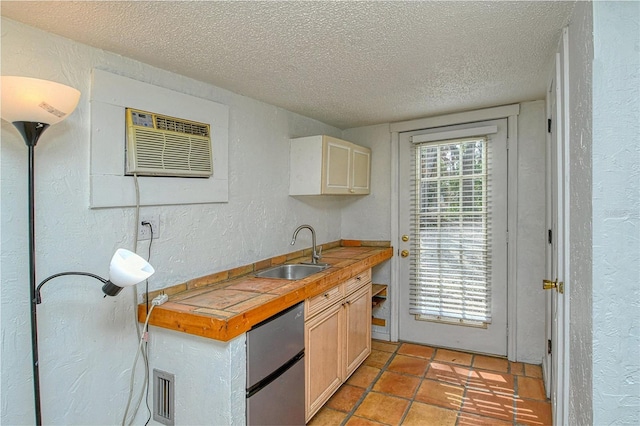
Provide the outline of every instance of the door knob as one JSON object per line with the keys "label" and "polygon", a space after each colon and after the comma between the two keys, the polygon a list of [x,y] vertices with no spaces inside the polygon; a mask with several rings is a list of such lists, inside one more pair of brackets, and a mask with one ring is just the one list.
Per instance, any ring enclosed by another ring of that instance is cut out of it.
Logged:
{"label": "door knob", "polygon": [[557,288],[557,281],[554,282],[549,280],[543,279],[543,290],[548,290]]}
{"label": "door knob", "polygon": [[400,254],[402,255],[400,256],[404,258],[408,257],[409,253],[409,251],[407,250],[402,250]]}
{"label": "door knob", "polygon": [[558,278],[554,281],[543,279],[543,290],[547,290],[556,289],[560,294],[564,294],[564,283],[562,282],[558,282]]}

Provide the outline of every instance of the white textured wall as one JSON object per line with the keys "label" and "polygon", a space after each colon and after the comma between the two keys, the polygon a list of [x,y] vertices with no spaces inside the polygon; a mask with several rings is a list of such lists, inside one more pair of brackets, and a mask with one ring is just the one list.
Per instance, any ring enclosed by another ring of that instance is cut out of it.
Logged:
{"label": "white textured wall", "polygon": [[540,364],[544,355],[545,343],[545,296],[540,284],[545,272],[545,214],[546,210],[545,187],[545,165],[546,117],[544,101],[521,103],[518,119],[518,163],[517,252],[516,271],[517,301],[516,312],[517,348],[516,357],[518,361],[536,364]]}
{"label": "white textured wall", "polygon": [[[376,172],[371,175],[371,194],[364,197],[356,197],[344,207],[342,215],[343,239],[361,239],[360,235],[368,235],[368,239],[389,241],[391,236],[391,137],[388,124],[375,125],[344,130],[342,138],[372,149],[371,168]],[[391,298],[394,293],[394,287],[388,289],[389,299],[373,311],[373,316],[387,320],[385,326],[372,326],[372,333],[374,338],[390,340],[391,306]],[[391,275],[391,262],[385,262],[373,269],[372,282],[390,285]],[[391,245],[398,245],[393,241]]]}
{"label": "white textured wall", "polygon": [[592,2],[577,2],[569,25],[569,124],[570,128],[569,145],[569,182],[568,187],[569,209],[564,213],[568,215],[569,239],[569,271],[565,271],[568,277],[568,291],[570,299],[570,310],[569,314],[570,328],[569,344],[570,356],[569,387],[568,403],[570,424],[592,424],[593,420],[591,387],[592,383],[592,278],[591,274],[592,254],[591,222],[592,218],[591,193],[592,104],[591,95],[592,83],[591,66],[593,55],[592,16]]}
{"label": "white textured wall", "polygon": [[593,2],[594,57],[593,68],[593,145],[592,149],[593,181],[593,424],[640,425],[640,74],[640,2]]}
{"label": "white textured wall", "polygon": [[[152,245],[151,260],[158,272],[150,279],[150,289],[161,288],[189,279],[288,252],[291,235],[297,224],[308,223],[316,228],[319,243],[340,239],[342,200],[299,200],[288,196],[288,138],[323,133],[341,137],[339,129],[233,93],[24,26],[2,18],[2,74],[51,79],[76,87],[83,93],[77,110],[68,119],[46,131],[36,149],[37,278],[63,271],[80,270],[107,276],[109,259],[117,247],[133,248],[133,208],[89,209],[90,71],[95,67],[230,106],[229,133],[229,203],[220,204],[168,206],[141,209],[160,213],[161,238]],[[43,304],[38,306],[43,420],[47,424],[118,424],[124,409],[128,387],[128,375],[136,345],[132,292],[124,291],[116,298],[102,299],[99,282],[86,278],[72,277],[55,279],[43,289]],[[1,424],[33,424],[27,261],[27,149],[14,127],[3,121],[1,156],[2,233],[1,272],[2,367]],[[226,401],[224,388],[203,395],[195,390],[190,400],[194,411],[214,400]],[[300,236],[295,249],[310,246],[309,233]],[[146,256],[148,243],[141,242],[137,251]],[[234,413],[229,407],[221,409],[222,413]]]}
{"label": "white textured wall", "polygon": [[391,240],[391,209],[390,205],[391,191],[390,169],[391,165],[391,137],[388,124],[383,124],[344,130],[341,138],[372,149],[371,165],[372,172],[371,181],[371,193],[367,196],[355,197],[346,204],[342,212],[343,238],[350,239],[361,239],[361,234],[370,235],[366,238],[377,240]]}

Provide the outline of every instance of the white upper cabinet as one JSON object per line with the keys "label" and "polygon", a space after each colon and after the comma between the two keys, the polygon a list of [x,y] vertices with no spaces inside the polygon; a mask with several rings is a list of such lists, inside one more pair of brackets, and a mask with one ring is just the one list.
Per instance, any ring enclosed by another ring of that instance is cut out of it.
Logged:
{"label": "white upper cabinet", "polygon": [[357,195],[370,194],[370,166],[371,150],[343,140],[323,135],[291,139],[290,144],[290,195],[318,195],[322,194],[341,195]]}

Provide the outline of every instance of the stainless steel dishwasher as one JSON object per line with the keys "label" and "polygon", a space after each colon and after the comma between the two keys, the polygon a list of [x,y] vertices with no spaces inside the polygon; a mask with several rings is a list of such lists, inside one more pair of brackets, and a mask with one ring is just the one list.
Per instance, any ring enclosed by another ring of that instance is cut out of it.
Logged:
{"label": "stainless steel dishwasher", "polygon": [[305,425],[305,399],[304,348],[304,302],[292,307],[252,328],[247,334],[246,344],[247,356],[246,417],[247,425]]}

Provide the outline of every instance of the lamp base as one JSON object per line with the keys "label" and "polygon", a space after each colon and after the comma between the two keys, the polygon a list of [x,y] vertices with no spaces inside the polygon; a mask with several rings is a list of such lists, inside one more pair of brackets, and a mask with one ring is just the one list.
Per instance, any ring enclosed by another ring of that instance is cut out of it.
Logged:
{"label": "lamp base", "polygon": [[105,296],[115,296],[124,288],[114,284],[110,281],[108,281],[103,285],[102,290],[104,292]]}
{"label": "lamp base", "polygon": [[18,130],[22,136],[27,146],[35,147],[39,138],[44,131],[49,127],[49,124],[37,122],[21,121],[17,121],[12,123]]}

